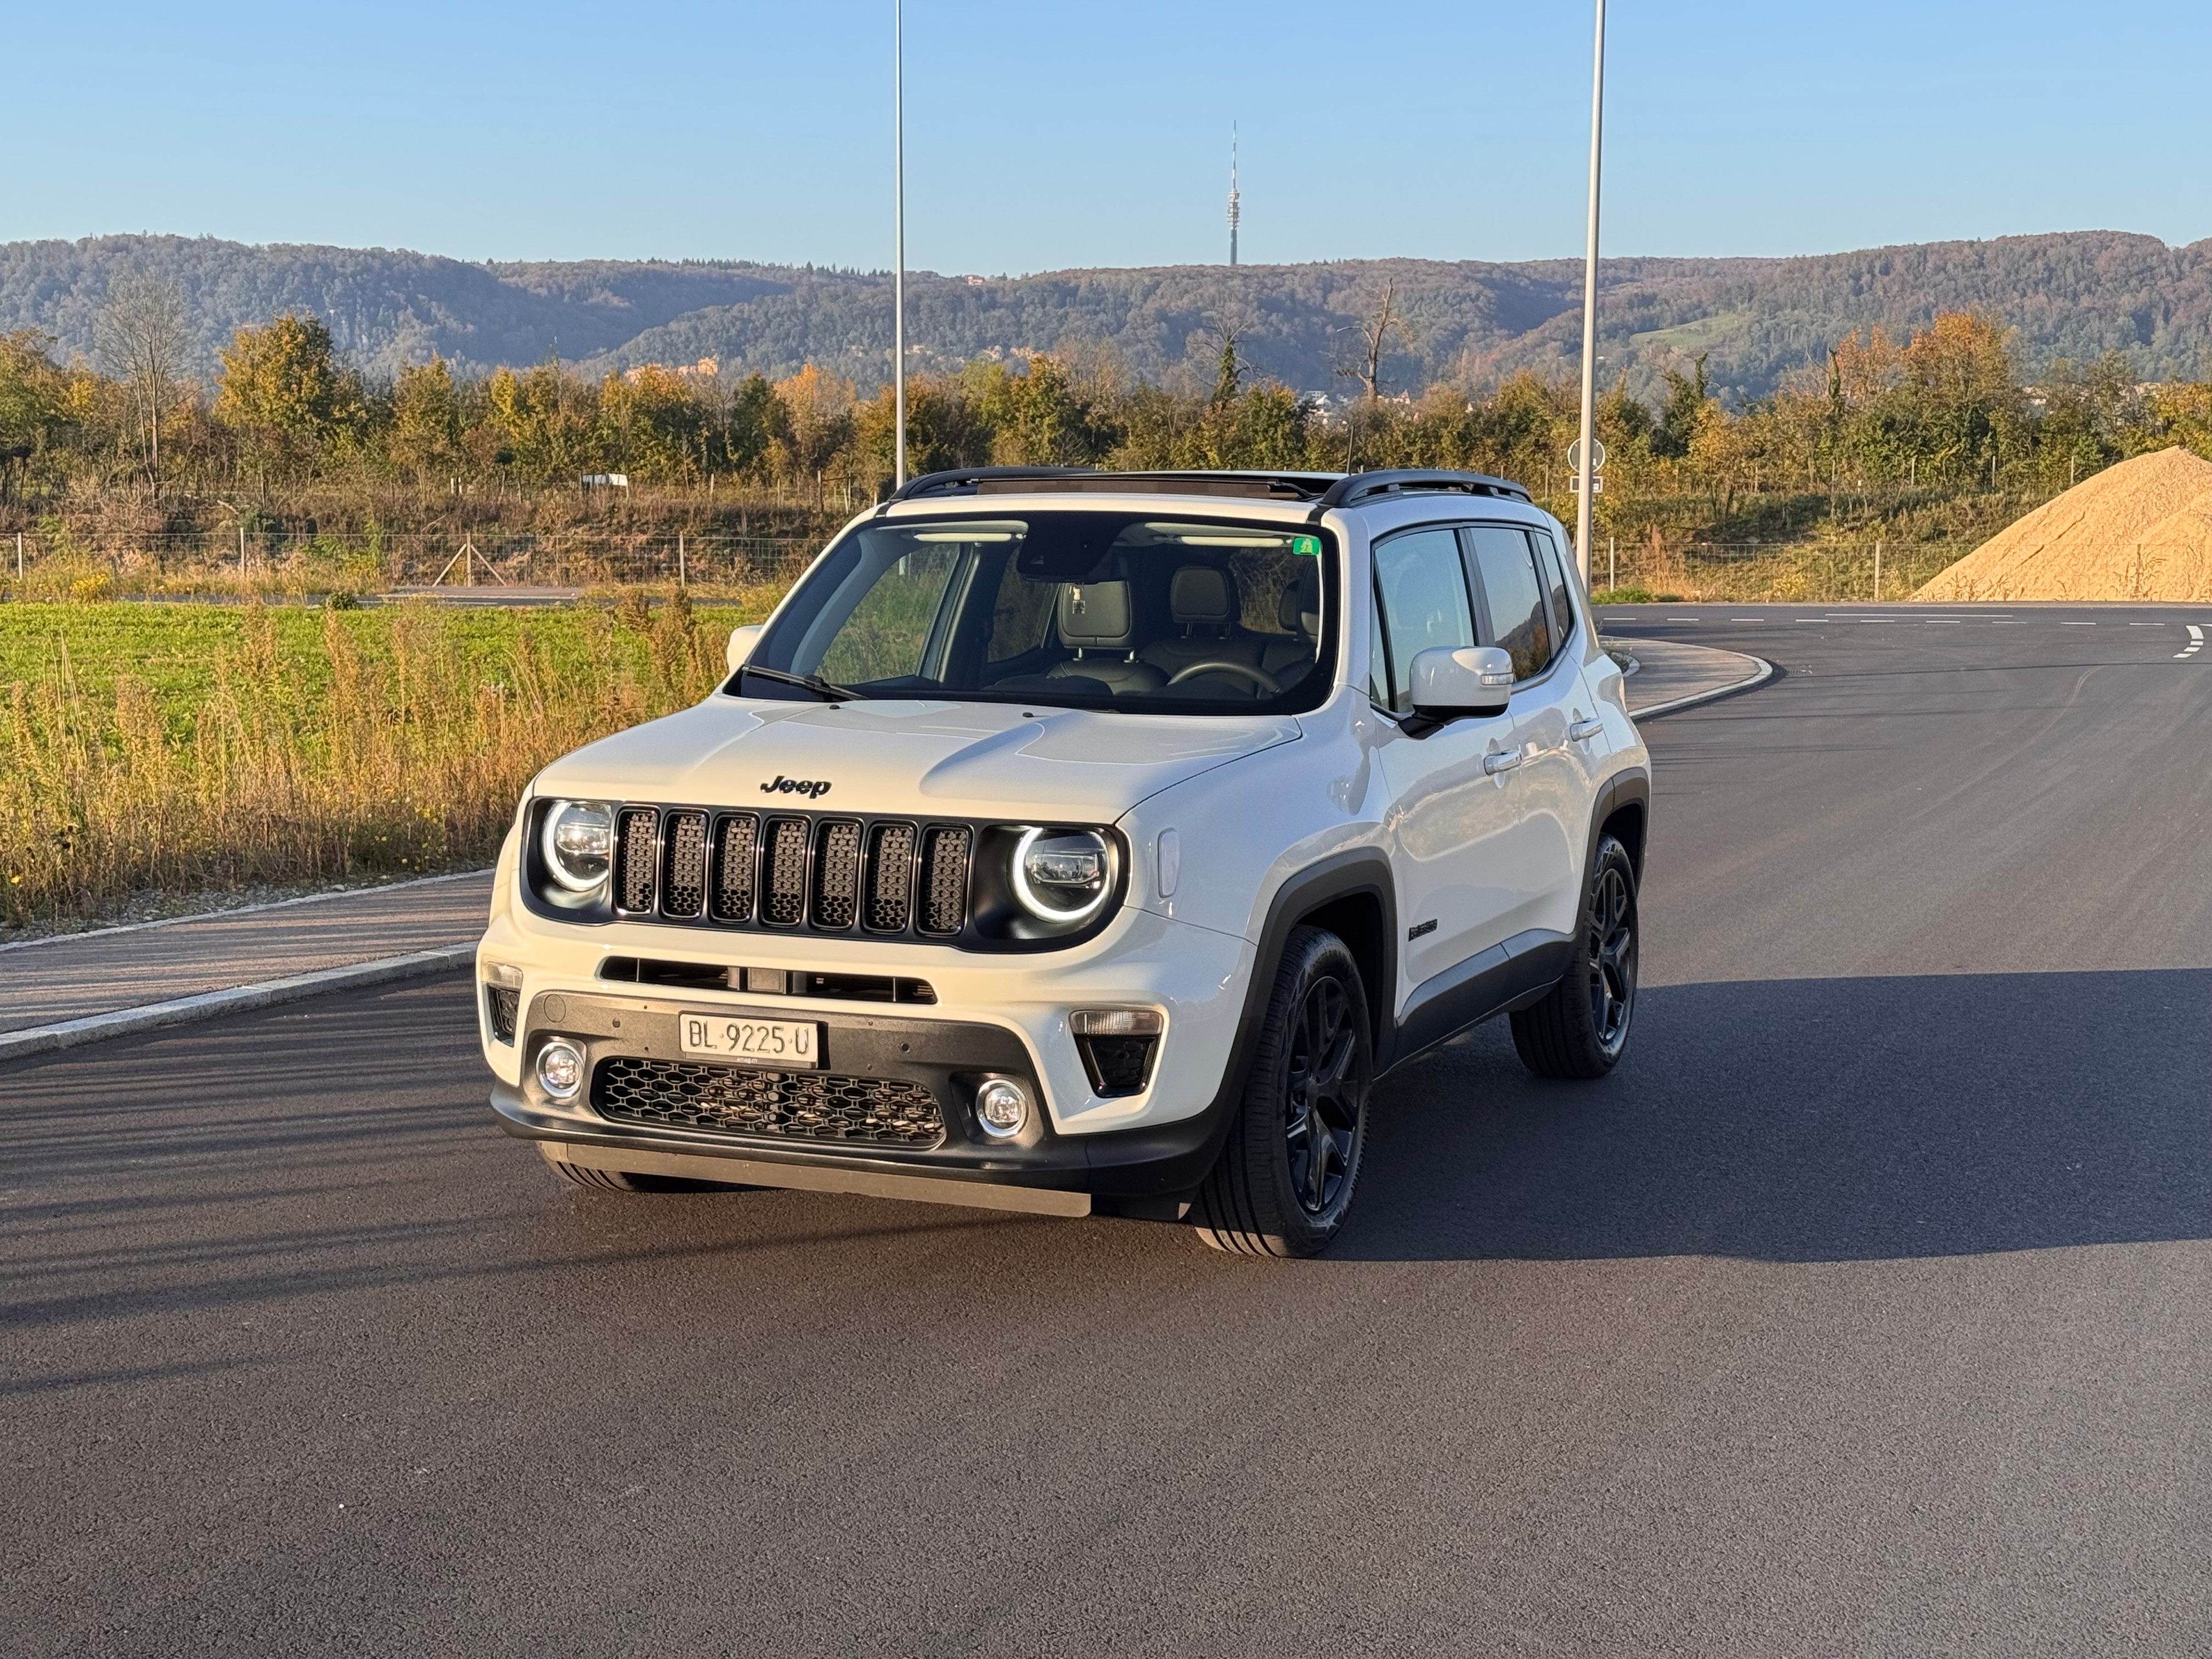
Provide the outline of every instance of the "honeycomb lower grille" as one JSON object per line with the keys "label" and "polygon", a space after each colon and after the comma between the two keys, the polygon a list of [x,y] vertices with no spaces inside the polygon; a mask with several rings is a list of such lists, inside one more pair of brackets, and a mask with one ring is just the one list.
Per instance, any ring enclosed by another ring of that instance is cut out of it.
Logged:
{"label": "honeycomb lower grille", "polygon": [[600,1061],[593,1076],[592,1103],[602,1116],[616,1121],[787,1140],[854,1142],[918,1148],[935,1147],[945,1138],[941,1107],[929,1089],[913,1082],[615,1056]]}

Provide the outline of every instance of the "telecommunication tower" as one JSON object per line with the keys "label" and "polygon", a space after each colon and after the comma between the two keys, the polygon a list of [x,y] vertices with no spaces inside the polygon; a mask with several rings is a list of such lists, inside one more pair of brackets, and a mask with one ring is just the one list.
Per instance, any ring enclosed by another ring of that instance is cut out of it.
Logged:
{"label": "telecommunication tower", "polygon": [[1232,124],[1231,177],[1227,205],[1227,220],[1229,236],[1229,264],[1233,267],[1238,264],[1238,230],[1240,216],[1237,161],[1237,135],[1236,125]]}

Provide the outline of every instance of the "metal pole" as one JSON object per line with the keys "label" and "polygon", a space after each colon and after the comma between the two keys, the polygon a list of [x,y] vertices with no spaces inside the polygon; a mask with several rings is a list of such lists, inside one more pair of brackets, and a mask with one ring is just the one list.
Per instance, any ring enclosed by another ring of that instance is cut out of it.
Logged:
{"label": "metal pole", "polygon": [[1873,601],[1878,605],[1880,601],[1883,542],[1878,539],[1875,544],[1874,556]]}
{"label": "metal pole", "polygon": [[20,532],[15,534],[16,574],[19,583],[22,580],[24,574],[24,537]]}
{"label": "metal pole", "polygon": [[894,366],[895,397],[895,485],[902,489],[907,481],[907,410],[904,338],[903,138],[902,103],[902,0],[893,0],[894,10],[895,293]]}
{"label": "metal pole", "polygon": [[688,586],[688,578],[685,556],[685,544],[684,532],[678,531],[678,587]]}
{"label": "metal pole", "polygon": [[1600,214],[1602,93],[1604,58],[1606,0],[1595,0],[1595,12],[1584,294],[1580,422],[1581,460],[1577,492],[1577,555],[1585,586],[1590,575],[1590,540],[1593,532],[1595,416],[1595,382]]}

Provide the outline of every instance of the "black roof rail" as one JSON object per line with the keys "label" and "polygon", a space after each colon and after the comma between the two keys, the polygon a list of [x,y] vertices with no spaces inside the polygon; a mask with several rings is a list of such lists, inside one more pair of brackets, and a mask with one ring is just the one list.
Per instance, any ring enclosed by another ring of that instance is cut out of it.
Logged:
{"label": "black roof rail", "polygon": [[883,505],[935,495],[1027,491],[1061,491],[1234,495],[1312,501],[1340,482],[1336,474],[1265,471],[1111,471],[1086,468],[1035,466],[986,466],[937,471],[915,477],[891,495]]}
{"label": "black roof rail", "polygon": [[1533,504],[1529,492],[1523,486],[1509,480],[1471,472],[1419,470],[1376,470],[1341,476],[1316,500],[1315,516],[1331,508],[1350,506],[1376,495],[1439,492],[1451,492],[1514,500]]}

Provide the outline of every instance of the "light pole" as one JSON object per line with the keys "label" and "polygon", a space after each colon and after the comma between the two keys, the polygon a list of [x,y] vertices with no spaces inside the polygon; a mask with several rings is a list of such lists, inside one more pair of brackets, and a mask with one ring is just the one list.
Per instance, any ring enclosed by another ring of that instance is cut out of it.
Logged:
{"label": "light pole", "polygon": [[907,410],[903,337],[904,328],[903,150],[902,94],[902,0],[893,0],[894,13],[895,324],[894,329],[895,435],[895,485],[902,489],[907,481]]}
{"label": "light pole", "polygon": [[1595,417],[1596,318],[1600,230],[1600,201],[1606,0],[1595,0],[1595,11],[1580,406],[1580,453],[1583,459],[1577,486],[1577,558],[1586,588],[1589,583],[1596,468],[1590,461],[1595,453]]}

